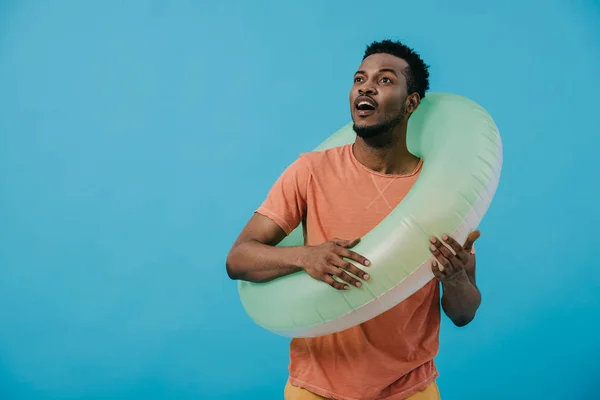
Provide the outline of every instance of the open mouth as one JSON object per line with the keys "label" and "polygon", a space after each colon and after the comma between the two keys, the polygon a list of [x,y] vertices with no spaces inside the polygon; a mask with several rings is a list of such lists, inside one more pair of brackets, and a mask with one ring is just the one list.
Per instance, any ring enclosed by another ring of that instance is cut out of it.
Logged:
{"label": "open mouth", "polygon": [[355,103],[355,107],[359,116],[366,116],[371,114],[375,111],[377,107],[377,103],[371,98],[366,96],[363,96],[356,99]]}

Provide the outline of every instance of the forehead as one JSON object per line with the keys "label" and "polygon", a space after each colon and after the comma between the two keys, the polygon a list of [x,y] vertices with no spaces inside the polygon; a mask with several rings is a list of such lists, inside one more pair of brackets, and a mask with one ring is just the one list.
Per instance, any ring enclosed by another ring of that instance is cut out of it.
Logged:
{"label": "forehead", "polygon": [[403,59],[389,54],[381,53],[379,54],[374,54],[364,59],[360,65],[359,70],[365,71],[367,73],[389,68],[394,70],[400,75],[403,70],[408,67],[408,63]]}

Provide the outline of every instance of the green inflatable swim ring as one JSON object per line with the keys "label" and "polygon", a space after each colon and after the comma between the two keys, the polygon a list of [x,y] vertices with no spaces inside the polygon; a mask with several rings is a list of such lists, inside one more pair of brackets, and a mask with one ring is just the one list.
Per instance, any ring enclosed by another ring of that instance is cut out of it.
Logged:
{"label": "green inflatable swim ring", "polygon": [[[449,233],[462,244],[471,231],[477,228],[488,209],[498,186],[502,165],[502,145],[498,129],[489,114],[479,105],[465,97],[446,93],[429,93],[409,119],[407,142],[410,153],[423,158],[422,170],[415,184],[406,196],[383,221],[368,233],[353,250],[369,259],[372,263],[368,270],[371,278],[360,287],[341,292],[301,271],[266,283],[239,282],[238,290],[244,308],[255,323],[272,332],[287,337],[315,337],[345,330],[373,318],[400,303],[434,278],[431,268],[433,257],[429,251],[429,237]],[[354,142],[356,136],[350,123],[335,133],[318,146],[315,152]],[[297,246],[305,243],[300,225],[277,246]]]}

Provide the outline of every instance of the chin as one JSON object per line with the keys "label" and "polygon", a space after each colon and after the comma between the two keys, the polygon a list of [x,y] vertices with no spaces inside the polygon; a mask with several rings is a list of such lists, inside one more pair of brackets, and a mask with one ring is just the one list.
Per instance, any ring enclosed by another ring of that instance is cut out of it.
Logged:
{"label": "chin", "polygon": [[363,121],[353,121],[353,127],[356,129],[368,129],[372,127],[377,125],[378,124],[371,123],[367,123]]}
{"label": "chin", "polygon": [[370,117],[364,118],[357,117],[353,118],[353,123],[354,127],[361,129],[367,129],[375,127],[376,127],[383,124],[379,123],[381,122],[374,119],[368,118]]}
{"label": "chin", "polygon": [[366,124],[354,124],[353,129],[356,134],[361,138],[366,139],[373,138],[379,136],[387,131],[386,127],[378,124]]}

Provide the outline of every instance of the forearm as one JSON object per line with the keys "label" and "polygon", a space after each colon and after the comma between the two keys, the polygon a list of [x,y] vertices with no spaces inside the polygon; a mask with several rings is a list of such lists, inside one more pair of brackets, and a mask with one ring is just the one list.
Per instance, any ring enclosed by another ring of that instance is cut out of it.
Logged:
{"label": "forearm", "polygon": [[231,279],[242,280],[253,282],[265,282],[300,271],[299,264],[303,254],[304,248],[300,246],[290,247],[278,247],[264,244],[254,240],[250,240],[241,243],[234,247],[227,258],[227,270],[228,274]]}
{"label": "forearm", "polygon": [[442,307],[447,316],[451,319],[456,326],[463,326],[472,321],[481,302],[481,295],[478,289],[469,279],[464,269],[462,272],[442,284],[443,290]]}

